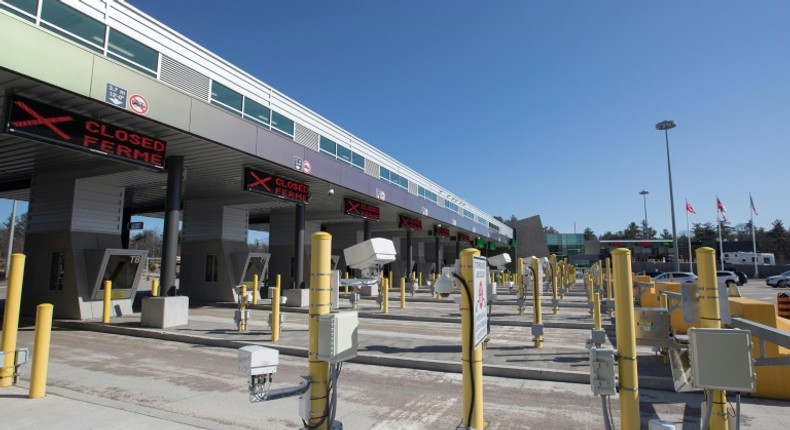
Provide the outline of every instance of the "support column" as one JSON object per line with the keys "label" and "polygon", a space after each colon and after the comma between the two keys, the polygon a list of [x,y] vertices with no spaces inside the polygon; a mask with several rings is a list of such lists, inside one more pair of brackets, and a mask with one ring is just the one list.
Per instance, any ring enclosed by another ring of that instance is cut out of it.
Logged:
{"label": "support column", "polygon": [[436,271],[437,277],[440,273],[441,275],[442,264],[440,260],[441,252],[440,237],[437,235],[435,235],[435,241],[434,260],[436,263]]}
{"label": "support column", "polygon": [[122,216],[121,231],[121,245],[123,249],[128,249],[130,240],[129,237],[130,232],[129,225],[131,221],[131,213],[124,208]]}
{"label": "support column", "polygon": [[304,263],[305,235],[305,206],[301,204],[297,204],[295,209],[295,229],[294,252],[294,288],[299,289],[304,288]]}
{"label": "support column", "polygon": [[160,289],[161,291],[160,295],[164,296],[168,294],[170,287],[175,287],[177,257],[178,235],[180,216],[182,188],[183,168],[183,156],[169,156],[166,161],[168,176],[165,207],[165,219],[164,223],[162,260]]}
{"label": "support column", "polygon": [[367,219],[363,221],[363,241],[365,241],[371,239],[371,221]]}
{"label": "support column", "polygon": [[406,264],[405,277],[410,280],[412,276],[412,265],[413,260],[412,249],[413,233],[411,229],[406,229]]}
{"label": "support column", "polygon": [[461,247],[460,237],[460,233],[457,233],[456,238],[456,245],[455,243],[456,248],[455,255],[460,255]]}

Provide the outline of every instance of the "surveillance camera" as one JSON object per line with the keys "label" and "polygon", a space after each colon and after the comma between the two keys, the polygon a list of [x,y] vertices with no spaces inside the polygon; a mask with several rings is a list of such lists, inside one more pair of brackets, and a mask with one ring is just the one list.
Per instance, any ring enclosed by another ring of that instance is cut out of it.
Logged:
{"label": "surveillance camera", "polygon": [[330,195],[330,196],[334,194],[334,192],[335,192],[333,188],[330,188],[328,191],[328,195]]}

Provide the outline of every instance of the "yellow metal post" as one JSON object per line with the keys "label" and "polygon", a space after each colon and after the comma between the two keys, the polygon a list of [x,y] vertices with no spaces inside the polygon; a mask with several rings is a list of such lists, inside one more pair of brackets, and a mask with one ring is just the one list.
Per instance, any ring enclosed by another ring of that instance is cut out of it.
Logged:
{"label": "yellow metal post", "polygon": [[103,302],[103,315],[102,320],[103,324],[108,324],[110,321],[111,306],[112,302],[111,300],[112,294],[112,282],[109,280],[105,280],[103,284],[104,289]]}
{"label": "yellow metal post", "polygon": [[272,295],[272,322],[271,327],[272,331],[271,340],[273,343],[279,341],[280,335],[280,297],[281,275],[277,274],[275,279],[275,286],[274,291]]}
{"label": "yellow metal post", "polygon": [[383,286],[383,292],[382,296],[383,300],[382,305],[382,312],[384,313],[388,313],[388,306],[389,284],[389,278],[386,278],[382,281],[384,281]]}
{"label": "yellow metal post", "polygon": [[[588,297],[589,302],[593,302],[593,276],[591,273],[587,273],[586,275],[585,273],[584,279],[587,291]],[[592,308],[590,311],[591,314],[595,312]]]}
{"label": "yellow metal post", "polygon": [[553,307],[553,314],[558,314],[559,308],[557,304],[558,294],[558,285],[559,279],[557,259],[555,254],[551,254],[550,260],[551,266],[552,295]]}
{"label": "yellow metal post", "polygon": [[616,324],[616,332],[620,389],[621,429],[640,429],[640,424],[637,356],[635,334],[635,321],[633,305],[633,300],[631,262],[631,251],[625,248],[619,248],[612,251],[614,270],[614,277]]}
{"label": "yellow metal post", "polygon": [[319,317],[330,312],[331,241],[333,237],[327,232],[317,232],[312,235],[311,250],[311,265],[309,319],[309,352],[308,356],[310,385],[310,418],[307,423],[307,427],[316,430],[328,430],[330,425],[327,415],[329,363],[318,359],[319,331]]}
{"label": "yellow metal post", "polygon": [[246,288],[247,288],[246,284],[242,284],[241,286],[239,300],[239,308],[241,313],[240,318],[239,331],[243,332],[247,330],[246,323],[245,313],[246,309]]}
{"label": "yellow metal post", "polygon": [[[531,267],[533,271],[533,314],[534,312],[533,321],[534,325],[542,324],[542,317],[541,290],[539,271],[540,260],[534,256],[531,261]],[[535,348],[542,348],[543,344],[543,336],[534,336],[533,340]]]}
{"label": "yellow metal post", "polygon": [[438,294],[435,290],[436,281],[438,278],[438,273],[434,273],[432,276],[432,284],[434,292],[434,297],[435,299],[439,299],[439,292]]}
{"label": "yellow metal post", "polygon": [[260,287],[259,282],[259,275],[254,273],[253,278],[253,299],[252,303],[253,305],[257,305],[258,304],[259,296],[259,291]]}
{"label": "yellow metal post", "polygon": [[159,278],[156,278],[152,280],[151,294],[152,297],[158,297],[159,293]]}
{"label": "yellow metal post", "polygon": [[475,292],[473,264],[474,256],[480,255],[480,250],[469,248],[460,252],[461,268],[461,277],[465,280],[464,291],[461,295],[462,337],[462,371],[463,389],[462,416],[464,428],[479,430],[484,429],[483,410],[482,347],[474,347],[473,320],[473,302],[469,300],[477,297]]}
{"label": "yellow metal post", "polygon": [[[345,294],[348,294],[349,292],[349,286],[347,285],[344,286],[345,290]],[[344,275],[344,279],[348,280],[347,279],[349,278],[349,274],[347,270]]]}
{"label": "yellow metal post", "polygon": [[[718,296],[715,249],[708,247],[701,247],[696,250],[697,266],[699,275],[697,292],[700,299],[700,328],[721,328],[721,321]],[[709,430],[726,430],[728,426],[728,418],[726,392],[722,390],[713,390],[713,403]]]}
{"label": "yellow metal post", "polygon": [[600,303],[601,305],[600,296],[600,292],[593,292],[593,309],[594,329],[598,330],[602,330],[602,325]]}
{"label": "yellow metal post", "polygon": [[11,264],[7,278],[8,280],[4,313],[2,340],[2,351],[6,354],[0,374],[0,387],[7,387],[13,385],[13,379],[15,359],[15,353],[17,346],[18,329],[21,301],[22,286],[23,280],[25,260],[25,255],[16,253],[11,256]]}
{"label": "yellow metal post", "polygon": [[[615,291],[613,287],[614,281],[613,283],[612,265],[612,261],[608,256],[606,259],[606,267],[607,299],[611,301],[614,297]],[[611,316],[611,306],[609,306],[607,310]],[[617,301],[614,305],[616,306]]]}
{"label": "yellow metal post", "polygon": [[34,351],[29,391],[29,399],[38,399],[46,396],[46,387],[48,371],[48,363],[50,347],[52,319],[54,305],[46,303],[37,306],[35,329]]}
{"label": "yellow metal post", "polygon": [[[522,258],[518,258],[517,263],[515,279],[518,285],[518,298],[523,300],[525,297],[525,290],[523,269],[524,259]],[[523,315],[525,311],[524,306],[519,306],[519,315]]]}
{"label": "yellow metal post", "polygon": [[418,286],[421,287],[422,287],[423,283],[423,276],[422,272],[419,272],[419,282]]}
{"label": "yellow metal post", "polygon": [[405,297],[406,285],[406,279],[402,277],[401,276],[400,283],[400,307],[401,309],[405,309],[406,303]]}

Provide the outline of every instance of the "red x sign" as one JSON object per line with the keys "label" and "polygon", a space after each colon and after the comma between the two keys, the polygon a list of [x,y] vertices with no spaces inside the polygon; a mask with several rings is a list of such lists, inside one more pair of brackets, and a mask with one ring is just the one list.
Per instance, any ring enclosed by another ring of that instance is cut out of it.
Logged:
{"label": "red x sign", "polygon": [[248,183],[248,188],[254,188],[260,185],[265,188],[267,192],[272,192],[272,188],[267,185],[272,180],[272,176],[267,176],[262,178],[257,175],[255,171],[247,170],[251,177],[256,181],[252,181]]}
{"label": "red x sign", "polygon": [[75,119],[71,116],[66,115],[46,118],[30,107],[23,101],[15,99],[14,104],[32,116],[35,119],[12,121],[11,125],[16,128],[21,128],[37,126],[41,125],[48,128],[65,140],[71,140],[71,136],[66,133],[55,125],[56,123],[69,122]]}

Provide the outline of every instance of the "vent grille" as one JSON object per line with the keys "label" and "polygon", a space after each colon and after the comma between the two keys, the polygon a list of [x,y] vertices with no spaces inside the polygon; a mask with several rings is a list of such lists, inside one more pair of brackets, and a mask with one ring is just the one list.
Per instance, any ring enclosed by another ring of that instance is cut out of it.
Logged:
{"label": "vent grille", "polygon": [[295,125],[295,133],[294,140],[298,143],[302,145],[315,151],[319,151],[319,134],[297,123]]}
{"label": "vent grille", "polygon": [[160,80],[176,87],[194,96],[206,101],[209,101],[210,81],[208,77],[165,55],[161,55]]}
{"label": "vent grille", "polygon": [[376,178],[380,177],[379,176],[379,168],[380,166],[376,163],[368,159],[365,164],[365,173]]}

